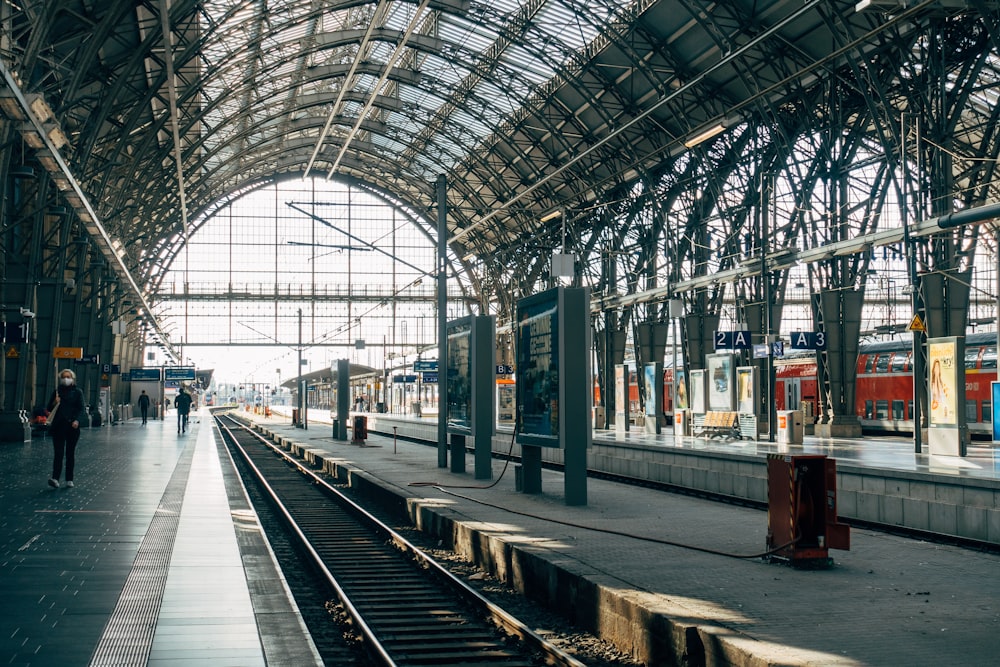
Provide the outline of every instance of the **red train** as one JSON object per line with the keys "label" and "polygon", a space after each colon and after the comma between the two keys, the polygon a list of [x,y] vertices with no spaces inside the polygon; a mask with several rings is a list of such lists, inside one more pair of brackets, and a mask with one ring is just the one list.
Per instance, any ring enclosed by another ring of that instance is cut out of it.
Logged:
{"label": "red train", "polygon": [[[872,432],[912,433],[913,383],[911,361],[911,344],[907,341],[892,341],[861,345],[856,366],[855,412],[864,430]],[[992,333],[970,335],[965,340],[966,398],[966,419],[971,433],[988,435],[992,433],[991,383],[997,378],[997,335]],[[803,401],[813,403],[814,414],[819,414],[816,361],[810,357],[782,359],[776,363],[776,402],[778,410],[791,409]]]}
{"label": "red train", "polygon": [[[869,432],[912,433],[912,419],[913,385],[911,361],[911,345],[909,341],[891,341],[865,344],[860,347],[856,369],[857,373],[855,411],[864,430]],[[991,436],[992,427],[991,383],[997,379],[997,333],[975,333],[965,337],[966,396],[966,419],[971,433]],[[795,409],[803,402],[812,403],[814,416],[820,414],[816,359],[813,353],[776,359],[775,402],[778,410]],[[670,392],[673,370],[668,368],[664,370],[664,413],[672,415],[672,403]],[[635,375],[632,371],[629,382],[629,402],[633,412],[638,412],[640,408]],[[595,389],[595,402],[600,397]]]}

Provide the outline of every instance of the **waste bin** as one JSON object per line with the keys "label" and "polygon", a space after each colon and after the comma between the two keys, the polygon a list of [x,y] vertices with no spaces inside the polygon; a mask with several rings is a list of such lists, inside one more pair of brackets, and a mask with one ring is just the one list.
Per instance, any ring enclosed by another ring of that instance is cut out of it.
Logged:
{"label": "waste bin", "polygon": [[674,436],[691,436],[691,426],[690,422],[691,416],[690,410],[684,409],[679,409],[674,411]]}
{"label": "waste bin", "polygon": [[603,406],[593,406],[593,429],[606,429],[606,408]]}
{"label": "waste bin", "polygon": [[832,562],[828,555],[828,548],[850,550],[849,526],[837,522],[836,486],[836,463],[823,455],[796,455],[770,454],[767,461],[768,479],[768,515],[767,546],[772,559],[788,560],[792,565],[831,566]]}
{"label": "waste bin", "polygon": [[292,419],[292,424],[295,425],[299,423],[299,409],[297,408],[293,408],[292,410],[292,414],[291,421]]}
{"label": "waste bin", "polygon": [[359,444],[363,442],[367,437],[367,416],[361,415],[353,416],[352,443]]}
{"label": "waste bin", "polygon": [[777,425],[776,434],[778,443],[793,444],[802,444],[804,440],[803,413],[798,410],[777,411]]}

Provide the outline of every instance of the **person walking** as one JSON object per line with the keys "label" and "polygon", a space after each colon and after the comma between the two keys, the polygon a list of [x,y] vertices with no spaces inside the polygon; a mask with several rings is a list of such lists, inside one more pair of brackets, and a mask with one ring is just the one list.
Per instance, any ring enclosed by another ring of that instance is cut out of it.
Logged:
{"label": "person walking", "polygon": [[80,436],[80,425],[88,418],[85,406],[83,393],[76,385],[76,375],[71,369],[64,369],[59,373],[58,385],[48,405],[49,413],[49,425],[48,430],[51,435],[54,449],[52,475],[48,481],[49,486],[59,489],[64,457],[65,454],[65,478],[67,487],[74,487],[75,452]]}
{"label": "person walking", "polygon": [[178,425],[178,433],[186,432],[186,428],[188,424],[188,416],[190,411],[190,407],[192,403],[192,397],[184,388],[180,388],[176,398],[174,404],[177,409]]}
{"label": "person walking", "polygon": [[142,421],[142,425],[147,425],[148,410],[150,405],[150,399],[145,390],[142,390],[141,394],[137,402],[141,415]]}

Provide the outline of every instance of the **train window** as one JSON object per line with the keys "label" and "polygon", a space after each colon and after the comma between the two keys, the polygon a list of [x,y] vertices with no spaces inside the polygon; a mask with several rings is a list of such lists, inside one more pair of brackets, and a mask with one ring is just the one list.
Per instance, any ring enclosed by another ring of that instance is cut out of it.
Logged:
{"label": "train window", "polygon": [[870,400],[865,400],[865,409],[864,413],[865,415],[865,419],[873,419],[873,402]]}
{"label": "train window", "polygon": [[887,353],[883,353],[878,355],[877,360],[875,366],[875,373],[883,373],[888,372],[891,355]]}
{"label": "train window", "polygon": [[905,419],[904,412],[904,400],[892,400],[892,414],[894,420],[901,420]]}
{"label": "train window", "polygon": [[883,420],[888,419],[889,405],[888,400],[877,400],[875,403],[875,419],[881,419]]}
{"label": "train window", "polygon": [[992,345],[990,346],[984,346],[981,363],[981,368],[997,368],[997,346]]}
{"label": "train window", "polygon": [[966,349],[965,354],[965,359],[964,361],[966,369],[975,369],[978,364],[978,359],[981,348],[978,346],[973,346]]}
{"label": "train window", "polygon": [[993,417],[992,414],[992,407],[990,401],[983,401],[981,405],[981,421],[984,423],[990,423]]}
{"label": "train window", "polygon": [[908,355],[902,352],[897,352],[893,355],[890,369],[892,373],[904,372],[905,364],[908,359]]}
{"label": "train window", "polygon": [[864,373],[869,374],[872,372],[873,367],[875,359],[875,354],[868,354],[866,360],[864,369]]}
{"label": "train window", "polygon": [[975,400],[966,400],[966,420],[970,423],[974,423],[978,421],[977,409],[977,405]]}

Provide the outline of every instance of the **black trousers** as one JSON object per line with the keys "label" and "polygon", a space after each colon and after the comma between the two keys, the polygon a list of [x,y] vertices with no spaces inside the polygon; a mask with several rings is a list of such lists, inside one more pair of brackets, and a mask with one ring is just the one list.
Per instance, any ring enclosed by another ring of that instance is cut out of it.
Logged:
{"label": "black trousers", "polygon": [[64,429],[61,429],[51,432],[54,449],[54,454],[52,470],[52,478],[58,480],[62,472],[63,460],[65,455],[66,482],[74,480],[75,456],[75,450],[80,437],[80,429],[68,426]]}

